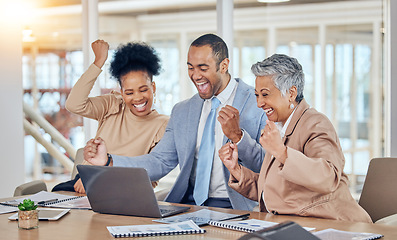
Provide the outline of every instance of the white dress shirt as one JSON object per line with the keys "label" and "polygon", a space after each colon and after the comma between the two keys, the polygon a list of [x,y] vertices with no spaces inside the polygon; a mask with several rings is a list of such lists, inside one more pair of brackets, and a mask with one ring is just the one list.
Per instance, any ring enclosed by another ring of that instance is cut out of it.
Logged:
{"label": "white dress shirt", "polygon": [[[226,184],[224,179],[223,168],[223,164],[219,157],[218,151],[223,145],[223,141],[224,135],[222,130],[221,125],[218,120],[216,120],[215,127],[215,150],[213,163],[210,181],[209,192],[209,197],[216,198],[228,198],[228,194],[226,188]],[[216,116],[218,117],[219,110],[223,107],[227,105],[232,105],[235,96],[238,83],[233,77],[231,79],[226,87],[221,93],[216,96],[220,102],[220,104],[217,109],[217,113]],[[211,109],[211,99],[206,99],[204,102],[201,114],[198,130],[196,146],[195,157],[195,161],[197,162],[201,141],[206,121]]]}

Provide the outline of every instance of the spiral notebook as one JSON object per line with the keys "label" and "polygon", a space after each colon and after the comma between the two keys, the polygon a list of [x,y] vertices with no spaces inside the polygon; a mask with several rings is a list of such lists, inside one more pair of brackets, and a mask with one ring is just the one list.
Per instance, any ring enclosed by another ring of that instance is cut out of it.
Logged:
{"label": "spiral notebook", "polygon": [[52,192],[42,191],[35,194],[21,198],[0,203],[0,204],[5,205],[12,206],[16,206],[20,203],[25,199],[29,199],[33,201],[38,205],[44,207],[66,208],[71,209],[92,209],[86,196],[73,196],[54,193]]}
{"label": "spiral notebook", "polygon": [[205,230],[201,228],[197,225],[191,220],[188,221],[169,224],[158,224],[140,225],[118,226],[108,226],[107,228],[111,235],[116,238],[123,237],[134,237],[157,236],[175,235],[186,234],[200,234],[205,233]]}
{"label": "spiral notebook", "polygon": [[[265,228],[272,227],[278,224],[279,223],[266,221],[255,219],[249,219],[247,220],[242,220],[238,221],[234,220],[230,221],[209,221],[208,224],[213,226],[225,228],[240,231],[249,232],[253,232],[264,229]],[[304,227],[305,230],[310,231],[314,230],[315,228]]]}

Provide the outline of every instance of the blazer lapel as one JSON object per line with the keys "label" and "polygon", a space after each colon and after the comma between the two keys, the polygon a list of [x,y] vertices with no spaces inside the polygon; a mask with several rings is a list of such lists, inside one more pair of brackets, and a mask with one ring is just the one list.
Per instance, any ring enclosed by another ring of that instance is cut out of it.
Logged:
{"label": "blazer lapel", "polygon": [[186,158],[184,158],[189,160],[194,158],[194,156],[197,140],[197,132],[200,118],[204,100],[200,98],[198,94],[197,94],[191,99],[191,104],[190,102],[188,112],[187,116],[187,119],[184,120],[188,122],[187,123],[188,129],[186,129],[186,132],[181,134],[182,137],[183,135],[185,140],[186,146],[185,144],[186,150],[185,149]]}
{"label": "blazer lapel", "polygon": [[292,117],[291,121],[285,133],[285,137],[284,141],[285,145],[289,137],[294,131],[298,123],[302,116],[310,107],[308,103],[307,103],[304,98],[298,105],[296,110],[293,116]]}
{"label": "blazer lapel", "polygon": [[245,84],[244,82],[240,81],[240,79],[236,79],[237,83],[238,83],[235,96],[233,103],[233,107],[234,107],[241,113],[249,97],[249,89]]}
{"label": "blazer lapel", "polygon": [[[246,84],[242,81],[240,79],[236,78],[235,80],[236,80],[238,85],[237,86],[235,97],[233,101],[233,102],[232,106],[238,110],[241,115],[241,113],[249,97],[249,89]],[[223,144],[226,144],[227,139],[228,140],[226,136],[224,136],[223,140]],[[241,119],[240,117],[240,121],[243,121],[242,117]],[[242,125],[241,122],[240,125]]]}

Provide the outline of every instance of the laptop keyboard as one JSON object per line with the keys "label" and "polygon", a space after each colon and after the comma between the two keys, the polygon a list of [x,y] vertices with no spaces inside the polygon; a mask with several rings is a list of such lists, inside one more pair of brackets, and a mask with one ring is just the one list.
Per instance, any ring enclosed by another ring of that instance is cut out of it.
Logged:
{"label": "laptop keyboard", "polygon": [[163,217],[168,215],[172,215],[178,213],[186,211],[190,209],[190,207],[173,206],[171,205],[159,205],[159,209],[161,214]]}
{"label": "laptop keyboard", "polygon": [[175,209],[166,209],[160,208],[160,213],[163,215],[167,214],[171,212],[175,211]]}

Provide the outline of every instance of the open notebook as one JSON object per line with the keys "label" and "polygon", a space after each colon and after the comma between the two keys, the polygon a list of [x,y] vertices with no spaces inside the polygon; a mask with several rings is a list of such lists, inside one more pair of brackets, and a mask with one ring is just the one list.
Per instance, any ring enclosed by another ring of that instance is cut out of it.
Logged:
{"label": "open notebook", "polygon": [[[277,225],[279,223],[275,222],[271,222],[262,220],[254,219],[250,219],[246,220],[242,220],[238,221],[234,220],[226,221],[217,221],[213,220],[208,223],[210,225],[240,231],[249,232],[253,232]],[[310,231],[314,230],[316,228],[304,227],[305,230]]]}
{"label": "open notebook", "polygon": [[175,216],[157,219],[156,219],[152,221],[163,223],[173,223],[182,222],[186,221],[191,220],[196,224],[200,226],[206,225],[211,221],[227,220],[232,219],[238,219],[236,218],[244,219],[248,217],[250,213],[241,215],[235,214],[227,213],[206,209],[202,209],[200,210],[179,215]]}
{"label": "open notebook", "polygon": [[65,208],[70,209],[92,209],[86,196],[73,196],[54,193],[53,192],[41,191],[41,192],[28,196],[21,198],[0,203],[0,204],[5,205],[12,206],[16,206],[20,203],[25,199],[30,199],[40,206],[45,207]]}
{"label": "open notebook", "polygon": [[18,208],[15,206],[5,205],[1,205],[0,203],[0,214],[2,214],[14,212],[18,211]]}

